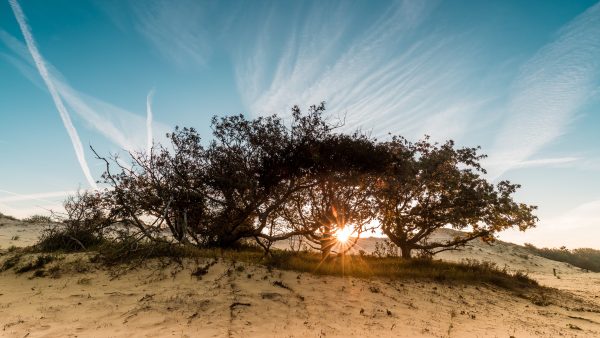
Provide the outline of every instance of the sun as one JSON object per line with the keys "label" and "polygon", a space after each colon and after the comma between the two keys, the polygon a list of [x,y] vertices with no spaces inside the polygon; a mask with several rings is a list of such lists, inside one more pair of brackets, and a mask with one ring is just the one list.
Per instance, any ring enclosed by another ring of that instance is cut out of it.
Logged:
{"label": "sun", "polygon": [[353,232],[352,227],[348,226],[346,226],[342,228],[338,228],[335,233],[335,236],[338,242],[342,243],[346,243],[350,238]]}

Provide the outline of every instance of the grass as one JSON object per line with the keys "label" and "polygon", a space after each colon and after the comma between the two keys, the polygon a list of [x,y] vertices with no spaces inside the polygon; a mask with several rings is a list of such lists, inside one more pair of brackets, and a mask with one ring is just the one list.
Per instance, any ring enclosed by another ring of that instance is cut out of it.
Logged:
{"label": "grass", "polygon": [[[140,242],[133,245],[129,242],[117,242],[104,240],[99,244],[87,249],[92,255],[90,262],[108,266],[120,264],[134,266],[144,260],[156,258],[168,258],[180,262],[184,258],[208,258],[215,262],[221,259],[232,262],[241,262],[265,266],[269,269],[291,270],[319,275],[346,276],[362,278],[370,278],[431,280],[442,283],[455,282],[492,285],[506,289],[514,290],[538,286],[537,282],[521,272],[512,273],[491,263],[472,260],[456,263],[427,259],[418,259],[406,260],[396,257],[378,257],[366,255],[353,255],[341,256],[322,261],[319,254],[306,252],[294,253],[287,251],[275,250],[267,257],[260,248],[249,246],[241,247],[237,249],[201,248],[176,244]],[[17,268],[21,272],[38,269],[52,260],[52,256],[44,255],[45,251],[39,246],[35,249],[28,249],[27,253],[43,254],[35,261]],[[6,259],[0,270],[7,270],[17,265],[20,255],[24,254],[23,249],[13,253],[13,257]],[[195,273],[200,278],[208,270],[208,266],[200,266]]]}
{"label": "grass", "polygon": [[21,254],[15,254],[6,259],[0,267],[0,272],[8,270],[12,268],[18,264],[19,263],[22,256]]}
{"label": "grass", "polygon": [[378,277],[396,279],[430,279],[438,282],[455,281],[470,283],[486,283],[509,289],[537,286],[537,282],[521,272],[510,273],[503,269],[499,269],[495,264],[471,260],[460,263],[454,263],[435,260],[420,259],[406,260],[394,257],[383,258],[364,256],[346,256],[322,262],[319,255],[309,254],[292,254],[281,252],[272,257],[267,264],[279,269],[300,271],[323,275],[351,276],[365,278]]}
{"label": "grass", "polygon": [[[485,283],[508,289],[518,289],[538,286],[537,282],[522,272],[511,273],[498,267],[493,263],[468,260],[461,263],[455,263],[436,260],[420,259],[406,260],[396,257],[357,256],[353,255],[342,256],[322,261],[320,255],[306,252],[294,253],[287,251],[273,250],[271,256],[265,256],[263,251],[257,248],[249,247],[244,247],[237,250],[209,249],[202,249],[190,246],[159,244],[141,244],[134,250],[125,251],[117,245],[111,244],[105,244],[98,252],[93,261],[110,265],[117,264],[129,264],[133,261],[161,257],[170,257],[175,259],[200,257],[213,259],[214,262],[220,258],[228,261],[249,263],[265,266],[270,269],[290,270],[301,272],[306,272],[318,275],[347,276],[363,278],[417,279],[433,280],[439,282]],[[201,275],[207,267],[200,267],[197,275]]]}
{"label": "grass", "polygon": [[42,255],[37,257],[35,260],[17,268],[15,271],[17,273],[24,273],[29,271],[36,270],[43,268],[46,264],[52,262],[55,258],[51,255]]}

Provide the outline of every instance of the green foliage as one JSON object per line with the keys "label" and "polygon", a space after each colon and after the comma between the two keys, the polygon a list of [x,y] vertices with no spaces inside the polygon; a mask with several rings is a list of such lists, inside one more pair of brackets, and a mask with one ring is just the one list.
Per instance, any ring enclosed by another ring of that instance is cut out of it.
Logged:
{"label": "green foliage", "polygon": [[565,247],[557,248],[538,248],[531,244],[526,243],[525,248],[533,254],[557,261],[568,263],[574,266],[596,272],[600,272],[600,250],[588,248],[582,248],[569,250]]}

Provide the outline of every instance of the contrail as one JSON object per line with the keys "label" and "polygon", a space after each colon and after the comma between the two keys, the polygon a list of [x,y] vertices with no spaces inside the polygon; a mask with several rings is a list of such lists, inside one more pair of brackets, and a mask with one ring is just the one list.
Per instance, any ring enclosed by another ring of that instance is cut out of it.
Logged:
{"label": "contrail", "polygon": [[26,194],[21,194],[10,191],[5,190],[0,188],[0,193],[8,194],[13,196],[9,197],[4,197],[0,198],[0,203],[33,200],[49,203],[53,203],[56,201],[49,200],[45,198],[60,197],[64,197],[68,195],[73,195],[78,191],[59,191],[42,193]]}
{"label": "contrail", "polygon": [[146,121],[147,137],[147,155],[151,157],[151,154],[153,143],[152,125],[153,115],[151,105],[152,105],[152,101],[154,94],[154,89],[153,89],[148,93],[147,98],[147,117]]}
{"label": "contrail", "polygon": [[56,107],[59,112],[64,125],[69,135],[80,165],[87,180],[92,188],[97,189],[97,186],[92,176],[85,158],[83,148],[77,132],[72,122],[69,114],[49,75],[47,68],[38,50],[23,12],[20,6],[16,0],[8,0],[17,20],[26,42],[29,51],[41,76],[45,83],[51,95]]}

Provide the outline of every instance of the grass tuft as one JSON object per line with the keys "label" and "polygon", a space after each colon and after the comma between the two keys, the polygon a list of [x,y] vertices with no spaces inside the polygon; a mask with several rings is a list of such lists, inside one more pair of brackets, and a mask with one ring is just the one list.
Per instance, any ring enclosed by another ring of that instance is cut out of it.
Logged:
{"label": "grass tuft", "polygon": [[376,277],[402,280],[411,279],[431,280],[442,283],[459,282],[477,284],[489,284],[512,290],[539,286],[538,283],[523,272],[512,273],[500,268],[493,263],[474,260],[466,260],[460,263],[455,263],[429,259],[415,259],[407,260],[397,257],[378,257],[366,255],[354,255],[340,256],[322,261],[320,254],[307,252],[293,252],[273,249],[268,257],[260,248],[246,246],[235,249],[205,248],[164,242],[134,241],[104,241],[94,247],[95,255],[89,260],[93,263],[100,263],[108,266],[122,264],[131,264],[148,259],[159,258],[171,258],[179,262],[184,258],[208,258],[213,260],[205,266],[200,266],[192,273],[200,279],[218,259],[262,265],[270,269],[291,270],[299,272],[306,272],[318,275],[346,276],[362,278]]}
{"label": "grass tuft", "polygon": [[51,255],[40,255],[42,256],[37,256],[37,258],[33,261],[16,269],[15,272],[19,274],[34,270],[42,269],[45,265],[53,261],[54,257]]}
{"label": "grass tuft", "polygon": [[0,272],[6,271],[12,268],[17,265],[20,261],[22,255],[18,254],[16,254],[10,257],[5,260],[0,268]]}

